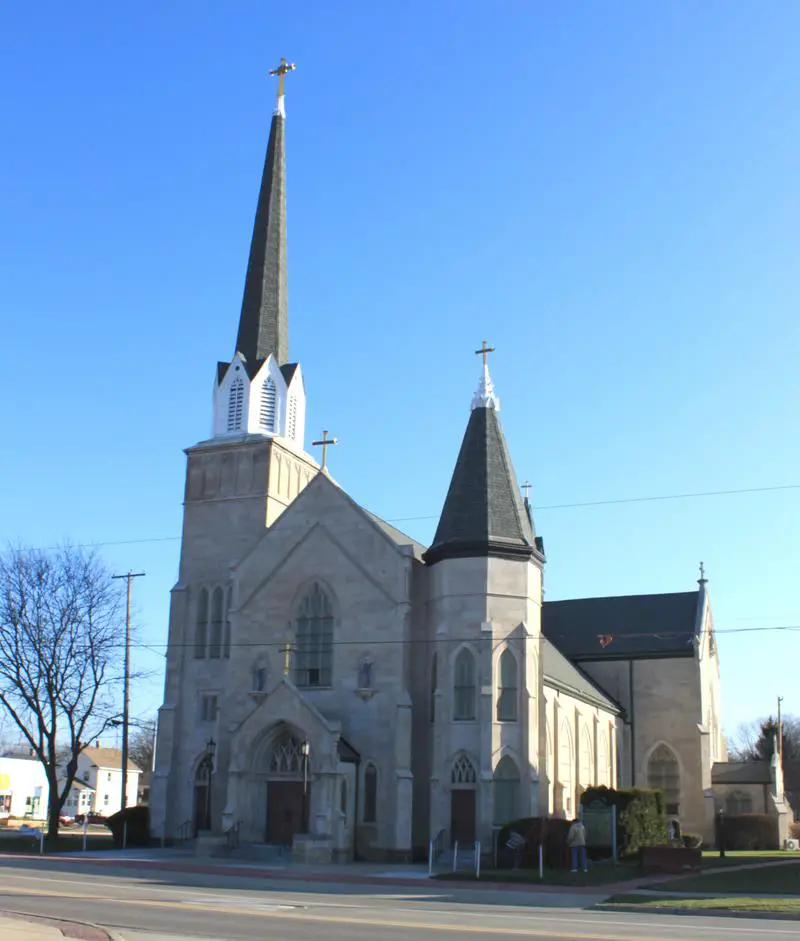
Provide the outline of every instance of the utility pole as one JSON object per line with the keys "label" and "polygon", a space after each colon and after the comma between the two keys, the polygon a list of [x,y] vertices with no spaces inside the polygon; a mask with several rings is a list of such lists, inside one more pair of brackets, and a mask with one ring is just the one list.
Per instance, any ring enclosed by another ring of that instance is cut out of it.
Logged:
{"label": "utility pole", "polygon": [[122,773],[121,794],[121,811],[127,807],[127,781],[128,759],[130,684],[130,635],[132,580],[137,577],[142,577],[146,574],[142,572],[134,573],[130,571],[126,574],[111,576],[115,579],[126,579],[127,585],[126,619],[125,642],[124,673],[122,737],[122,750],[121,769]]}

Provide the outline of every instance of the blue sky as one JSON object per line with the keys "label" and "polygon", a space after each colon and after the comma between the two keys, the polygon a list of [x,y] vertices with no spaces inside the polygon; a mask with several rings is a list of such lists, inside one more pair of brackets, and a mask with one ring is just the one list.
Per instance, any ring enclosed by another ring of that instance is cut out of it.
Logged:
{"label": "blue sky", "polygon": [[800,119],[796,47],[800,14],[797,4],[504,2],[192,3],[6,4],[0,14],[0,70],[6,90],[0,152],[0,306],[3,322],[0,373],[5,409],[0,539],[45,546],[60,542],[97,543],[114,569],[147,571],[137,583],[138,667],[154,673],[135,690],[133,710],[142,716],[158,706],[170,589],[177,571],[185,448],[208,435],[214,363],[232,355],[253,215],[274,93],[267,71],[284,55],[299,64],[287,81],[287,118],[291,353],[303,363],[309,399],[308,437],[326,426],[341,439],[331,462],[335,476],[355,498],[425,542],[431,537],[455,460],[480,366],[472,352],[485,337],[497,348],[491,363],[516,472],[532,481],[538,531],[545,538],[547,598],[692,590],[700,558],[706,562],[721,650],[726,727],[769,712],[779,692],[796,714],[800,632],[752,629],[800,626],[798,489],[598,506],[549,507],[639,497],[800,484],[796,405],[800,396],[797,220],[800,207]]}

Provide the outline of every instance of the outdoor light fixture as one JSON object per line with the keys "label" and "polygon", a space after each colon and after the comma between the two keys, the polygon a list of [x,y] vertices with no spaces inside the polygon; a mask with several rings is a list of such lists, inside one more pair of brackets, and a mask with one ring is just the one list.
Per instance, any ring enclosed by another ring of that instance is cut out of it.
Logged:
{"label": "outdoor light fixture", "polygon": [[206,752],[209,759],[213,762],[215,754],[216,748],[216,744],[213,738],[210,738],[207,744],[206,748]]}
{"label": "outdoor light fixture", "polygon": [[310,752],[310,742],[307,740],[301,744],[301,753],[305,759],[308,759]]}

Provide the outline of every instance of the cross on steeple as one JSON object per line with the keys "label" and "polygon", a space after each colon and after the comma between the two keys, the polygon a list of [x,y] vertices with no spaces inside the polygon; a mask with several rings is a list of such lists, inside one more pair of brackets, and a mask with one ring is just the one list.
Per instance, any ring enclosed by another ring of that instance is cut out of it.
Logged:
{"label": "cross on steeple", "polygon": [[526,480],[521,486],[524,496],[525,501],[528,502],[529,500],[529,495],[532,484]]}
{"label": "cross on steeple", "polygon": [[269,74],[272,76],[278,76],[278,90],[277,95],[278,99],[282,98],[284,94],[284,83],[285,75],[289,72],[296,69],[296,64],[287,62],[286,58],[281,58],[279,66],[277,68],[270,70]]}
{"label": "cross on steeple", "polygon": [[289,676],[291,671],[291,663],[292,645],[287,642],[282,649],[284,659],[283,668],[284,676]]}
{"label": "cross on steeple", "polygon": [[323,430],[323,435],[322,439],[312,442],[312,447],[320,446],[322,449],[322,455],[321,468],[325,470],[327,461],[327,450],[328,446],[335,445],[338,443],[338,439],[335,437],[329,439],[327,430]]}
{"label": "cross on steeple", "polygon": [[482,347],[478,350],[475,351],[475,355],[482,355],[483,359],[483,363],[484,369],[487,365],[487,355],[490,353],[495,351],[495,348],[487,346],[487,340],[482,340]]}

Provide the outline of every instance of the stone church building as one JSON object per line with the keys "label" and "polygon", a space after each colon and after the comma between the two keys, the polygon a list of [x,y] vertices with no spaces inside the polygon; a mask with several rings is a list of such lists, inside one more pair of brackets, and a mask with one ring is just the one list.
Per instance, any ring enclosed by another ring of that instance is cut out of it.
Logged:
{"label": "stone church building", "polygon": [[215,369],[211,436],[187,449],[184,521],[178,580],[172,591],[165,687],[150,800],[153,833],[168,840],[200,831],[220,840],[233,827],[242,843],[293,845],[297,857],[319,860],[402,859],[423,853],[432,838],[491,846],[493,829],[515,818],[545,814],[575,815],[582,790],[593,784],[660,787],[682,829],[712,835],[714,816],[711,768],[726,758],[720,715],[719,668],[706,578],[692,590],[673,593],[542,602],[546,557],[529,502],[520,491],[500,419],[500,407],[485,356],[433,543],[426,548],[357,503],[331,476],[306,449],[304,373],[288,354],[284,108],[282,84],[271,125],[233,356]]}

